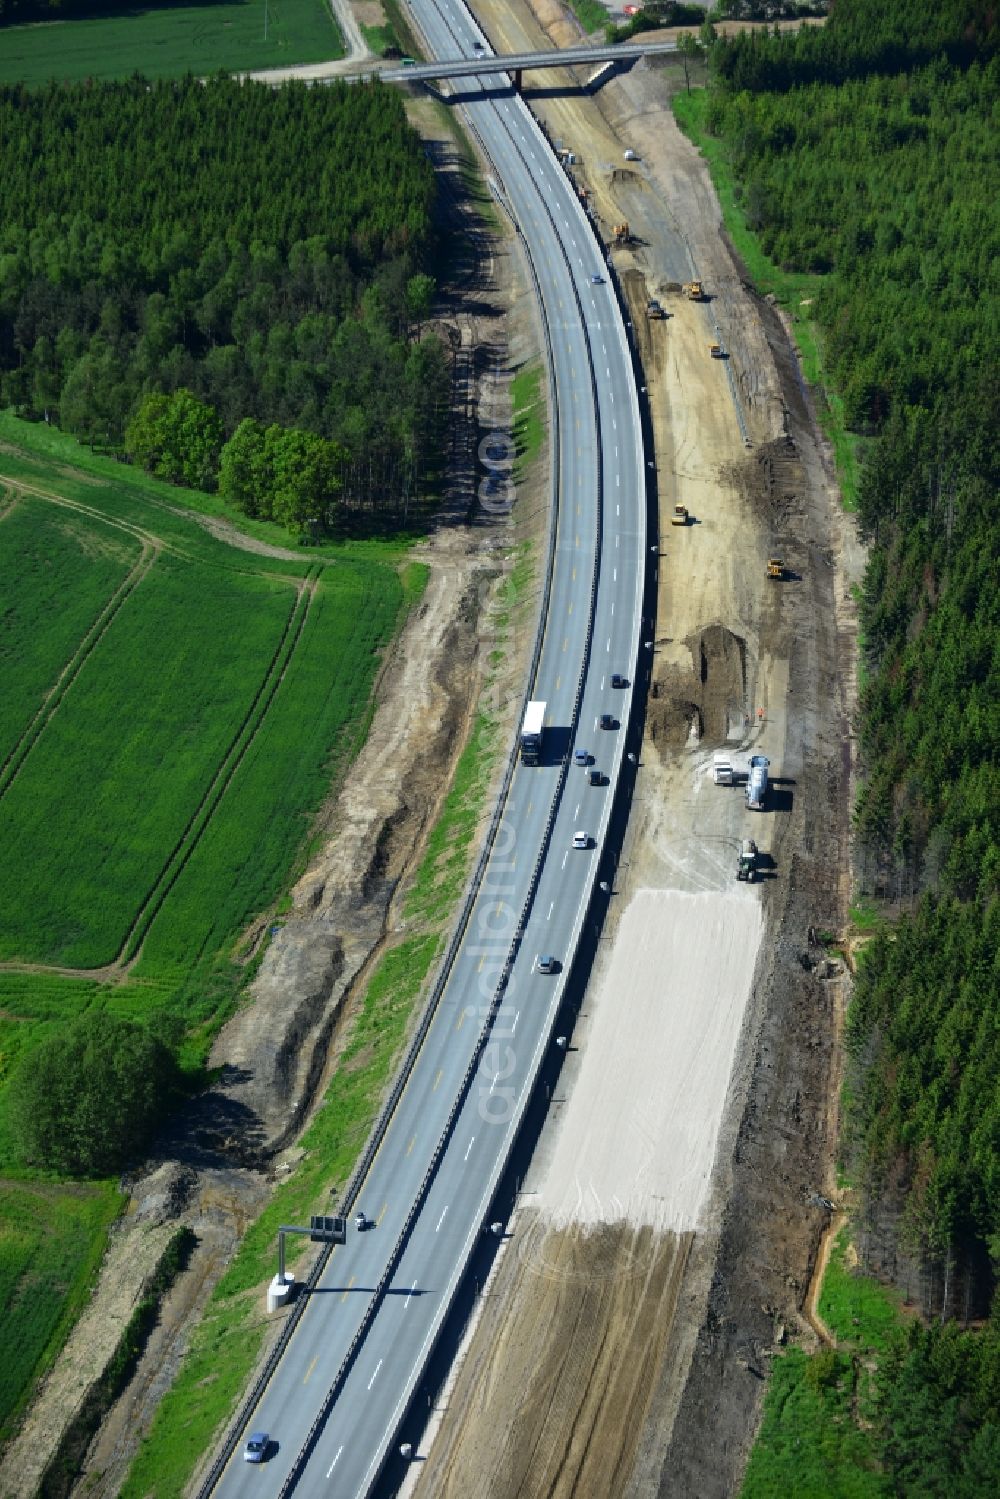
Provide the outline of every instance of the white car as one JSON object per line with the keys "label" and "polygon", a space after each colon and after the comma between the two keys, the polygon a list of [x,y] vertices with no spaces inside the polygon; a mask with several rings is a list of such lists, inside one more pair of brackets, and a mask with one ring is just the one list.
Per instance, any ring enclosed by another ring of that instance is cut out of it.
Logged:
{"label": "white car", "polygon": [[587,850],[590,846],[590,835],[585,831],[576,831],[573,836],[572,845],[574,849]]}
{"label": "white car", "polygon": [[604,276],[596,272],[591,275],[591,282],[594,286],[604,284]]}

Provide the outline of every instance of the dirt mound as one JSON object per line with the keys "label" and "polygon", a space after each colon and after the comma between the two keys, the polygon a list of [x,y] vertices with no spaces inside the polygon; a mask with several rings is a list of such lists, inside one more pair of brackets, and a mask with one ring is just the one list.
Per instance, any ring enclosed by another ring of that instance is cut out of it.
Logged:
{"label": "dirt mound", "polygon": [[742,638],[719,624],[713,624],[684,641],[691,658],[691,671],[682,671],[674,665],[664,665],[663,673],[652,682],[647,724],[650,739],[659,747],[680,748],[694,740],[722,744],[741,735],[745,722],[747,696],[746,679],[746,644]]}
{"label": "dirt mound", "polygon": [[791,436],[787,435],[762,446],[738,461],[721,466],[720,478],[738,492],[758,517],[763,517],[773,527],[782,528],[802,514],[806,478],[804,468]]}

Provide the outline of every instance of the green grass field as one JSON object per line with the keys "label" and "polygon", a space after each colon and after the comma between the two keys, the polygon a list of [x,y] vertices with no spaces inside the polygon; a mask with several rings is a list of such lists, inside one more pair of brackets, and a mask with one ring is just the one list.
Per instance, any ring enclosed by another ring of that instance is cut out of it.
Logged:
{"label": "green grass field", "polygon": [[124,1200],[111,1184],[69,1186],[4,1180],[0,1182],[0,1304],[4,1309],[0,1339],[0,1441],[6,1440],[14,1431],[17,1415],[33,1378],[51,1365],[70,1326],[84,1304],[96,1275],[108,1230]]}
{"label": "green grass field", "polygon": [[42,84],[53,78],[68,80],[121,78],[139,72],[150,77],[178,76],[189,72],[202,76],[220,70],[239,72],[330,60],[344,55],[343,41],[327,0],[267,0],[267,41],[264,37],[264,0],[221,0],[198,4],[142,4],[122,15],[120,11],[102,14],[100,0],[95,0],[91,18],[10,26],[0,29],[0,83]]}
{"label": "green grass field", "polygon": [[[68,1327],[106,1238],[110,1186],[92,1189],[102,1213],[52,1219],[75,1239],[73,1266],[48,1273],[45,1223],[32,1223],[32,1207],[64,1192],[18,1161],[6,1106],[8,1080],[44,1037],[87,1008],[100,1008],[140,1021],[160,1012],[178,1018],[186,1034],[183,1062],[198,1067],[247,974],[233,949],[249,920],[273,907],[307,856],[312,816],[365,738],[375,675],[405,610],[421,593],[427,574],[394,545],[317,546],[275,558],[225,544],[198,523],[199,498],[92,454],[61,435],[0,415],[0,459],[0,660],[6,691],[0,697],[0,840],[0,1170],[24,1187],[9,1209],[0,1197],[4,1284],[24,1311],[0,1323],[0,1416],[15,1410]],[[112,984],[95,982],[86,969],[133,958]],[[47,1311],[42,1316],[24,1288],[36,1273]],[[287,534],[273,527],[255,533],[286,549]],[[218,516],[222,506],[205,498],[204,509]]]}

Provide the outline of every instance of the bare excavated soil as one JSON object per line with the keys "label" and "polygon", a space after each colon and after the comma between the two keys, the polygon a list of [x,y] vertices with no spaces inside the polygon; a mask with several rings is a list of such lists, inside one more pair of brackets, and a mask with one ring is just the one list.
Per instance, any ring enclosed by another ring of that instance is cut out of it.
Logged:
{"label": "bare excavated soil", "polygon": [[[708,174],[667,108],[669,73],[643,65],[593,95],[538,91],[530,101],[552,140],[571,146],[579,161],[571,171],[604,232],[627,219],[634,242],[611,252],[641,347],[654,433],[660,506],[658,593],[645,746],[609,918],[547,1123],[525,1181],[506,1245],[451,1381],[426,1431],[406,1490],[420,1496],[721,1496],[736,1493],[757,1424],[770,1353],[792,1336],[812,1339],[804,1302],[826,1214],[817,1197],[830,1194],[835,1016],[845,978],[809,938],[813,927],[836,929],[846,920],[855,624],[850,591],[863,562],[852,524],[841,512],[826,453],[785,328],[773,307],[754,295],[725,238]],[[767,754],[774,783],[767,813],[746,812],[741,790],[712,784],[713,751]],[[477,5],[488,34],[511,52],[540,44],[540,30],[522,0]],[[735,885],[736,843],[750,835],[761,849],[761,878],[755,886]],[[574,25],[548,0],[530,2],[553,43],[567,42]],[[578,1287],[535,1270],[569,1258]],[[637,1241],[663,1275],[633,1277]],[[749,901],[759,921],[759,942],[736,930]],[[787,570],[781,583],[766,579],[767,556],[781,555]],[[709,300],[693,304],[681,290],[697,275]],[[646,321],[648,297],[659,297],[667,317]],[[690,511],[686,527],[668,524],[676,502]],[[707,345],[720,341],[730,358],[711,360]],[[597,1389],[608,1403],[607,1420],[595,1415]],[[649,1345],[637,1350],[636,1328],[648,1329]]]}
{"label": "bare excavated soil", "polygon": [[532,1498],[622,1494],[669,1335],[692,1239],[623,1224],[551,1230],[531,1208],[521,1215],[516,1240],[506,1249],[502,1288],[487,1292],[480,1315],[480,1328],[462,1376],[475,1380],[466,1424],[444,1423],[420,1491],[453,1499],[514,1493]]}

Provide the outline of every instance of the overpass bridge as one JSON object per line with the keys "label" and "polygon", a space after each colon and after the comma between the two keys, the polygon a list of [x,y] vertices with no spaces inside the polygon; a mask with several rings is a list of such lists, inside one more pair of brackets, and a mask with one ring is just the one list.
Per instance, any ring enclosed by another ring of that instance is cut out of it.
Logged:
{"label": "overpass bridge", "polygon": [[521,91],[523,72],[566,66],[611,63],[630,66],[643,57],[676,52],[677,42],[661,41],[625,42],[619,45],[584,45],[534,52],[502,55],[471,49],[465,58],[412,63],[380,70],[379,75],[386,82],[438,81],[448,79],[508,74],[516,93]]}

